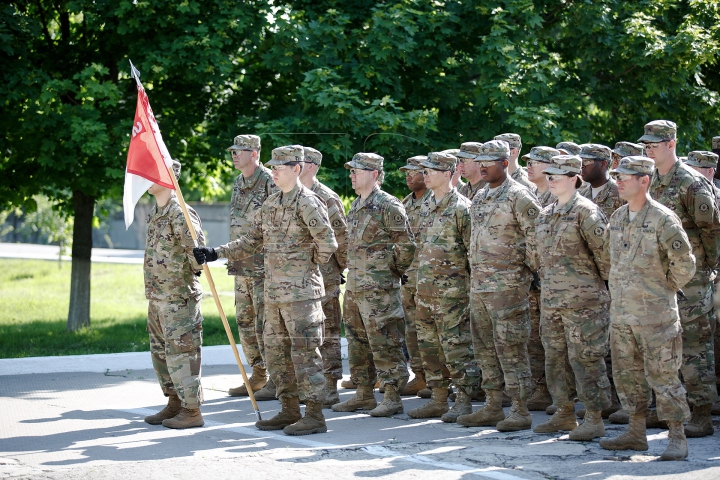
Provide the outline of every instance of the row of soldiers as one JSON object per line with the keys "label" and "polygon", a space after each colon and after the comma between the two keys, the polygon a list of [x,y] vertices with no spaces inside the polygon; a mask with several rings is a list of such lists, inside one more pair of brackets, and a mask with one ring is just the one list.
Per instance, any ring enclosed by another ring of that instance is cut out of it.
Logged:
{"label": "row of soldiers", "polygon": [[[257,422],[257,428],[301,435],[326,431],[323,404],[337,411],[369,410],[370,416],[387,416],[404,412],[400,395],[411,386],[402,344],[404,339],[414,374],[414,392],[427,385],[432,394],[429,403],[407,413],[414,418],[438,418],[468,426],[494,426],[503,432],[532,428],[528,405],[550,395],[555,407],[552,418],[534,429],[540,432],[570,430],[573,441],[604,436],[602,415],[615,397],[605,362],[609,335],[617,390],[631,427],[621,438],[600,441],[605,448],[646,450],[645,417],[655,392],[660,420],[668,421],[671,443],[663,458],[676,459],[687,456],[686,434],[711,435],[710,406],[716,399],[713,344],[712,284],[718,255],[718,204],[714,184],[676,159],[676,125],[669,121],[657,121],[647,124],[638,145],[622,141],[613,151],[603,145],[562,143],[556,148],[535,146],[526,157],[527,169],[519,166],[520,136],[506,133],[486,143],[465,142],[460,148],[411,158],[403,169],[412,192],[402,203],[380,189],[384,175],[382,156],[361,152],[345,165],[357,196],[346,218],[339,197],[315,178],[323,156],[316,150],[295,145],[272,150],[271,172],[259,164],[260,138],[241,134],[229,149],[240,172],[233,192],[230,243],[217,248],[184,248],[192,271],[204,262],[226,257],[236,281],[236,312],[243,350],[254,371],[248,383],[229,393],[243,396],[250,387],[258,399],[279,398],[283,407],[275,418]],[[343,315],[348,340],[351,381],[358,391],[351,399],[340,403],[336,384],[342,377],[339,334]],[[198,400],[174,402],[168,389],[171,400],[159,416],[173,418]],[[718,158],[711,152],[690,152],[687,164],[703,168]],[[584,422],[578,427],[573,402],[578,396],[586,408]],[[349,268],[342,316],[338,303],[344,268]],[[485,407],[473,413],[470,402],[482,386]],[[681,370],[693,411],[692,420],[677,371]],[[377,379],[385,389],[379,405],[372,392]],[[451,409],[447,402],[450,382],[458,389]],[[513,405],[507,417],[502,409],[504,391]],[[617,182],[607,173],[615,155],[621,160],[611,172]],[[306,404],[305,418],[300,415],[300,399]],[[459,174],[469,182],[458,187]]]}

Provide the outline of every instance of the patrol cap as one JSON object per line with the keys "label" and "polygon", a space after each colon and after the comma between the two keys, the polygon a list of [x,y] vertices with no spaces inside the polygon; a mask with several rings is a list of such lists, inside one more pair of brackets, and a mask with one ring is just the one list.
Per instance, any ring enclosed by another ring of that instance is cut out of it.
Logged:
{"label": "patrol cap", "polygon": [[180,162],[176,160],[172,160],[172,169],[176,180],[180,180],[181,166]]}
{"label": "patrol cap", "polygon": [[416,156],[408,158],[406,164],[398,169],[404,171],[420,171],[423,169],[420,165],[421,162],[427,159],[427,156],[418,155],[420,156]]}
{"label": "patrol cap", "polygon": [[674,122],[666,120],[655,120],[646,124],[644,128],[644,135],[638,139],[638,142],[660,142],[676,139],[677,127]]}
{"label": "patrol cap", "polygon": [[350,162],[345,163],[345,168],[348,169],[354,168],[366,170],[372,170],[383,171],[383,166],[384,158],[378,154],[361,152],[355,154]]}
{"label": "patrol cap", "polygon": [[556,149],[558,150],[562,150],[566,152],[565,154],[574,155],[578,155],[581,150],[581,146],[573,142],[565,141],[557,144]]}
{"label": "patrol cap", "polygon": [[718,158],[720,157],[716,154],[708,151],[693,151],[688,154],[687,159],[685,163],[690,166],[698,167],[703,168],[717,168]]}
{"label": "patrol cap", "polygon": [[260,137],[256,135],[239,135],[234,138],[233,145],[227,148],[228,151],[235,150],[259,150],[261,144]]}
{"label": "patrol cap", "polygon": [[530,152],[521,158],[526,161],[531,160],[539,161],[548,164],[552,163],[552,158],[562,154],[556,149],[551,147],[543,146],[538,146],[532,148]]}
{"label": "patrol cap", "polygon": [[720,136],[717,136],[712,138],[712,150],[716,150],[720,149]]}
{"label": "patrol cap", "polygon": [[311,163],[316,165],[320,165],[322,160],[322,153],[319,151],[311,147],[303,147],[304,153],[305,163]]}
{"label": "patrol cap", "polygon": [[622,157],[633,156],[644,156],[644,145],[640,144],[623,141],[621,141],[616,143],[612,152]]}
{"label": "patrol cap", "polygon": [[510,157],[510,145],[505,140],[492,140],[484,143],[480,148],[477,156],[475,157],[474,161],[487,161],[489,160],[496,161],[504,160]]}
{"label": "patrol cap", "polygon": [[423,167],[430,168],[435,170],[448,171],[454,169],[456,162],[456,157],[452,155],[441,152],[430,152],[424,161],[419,164]]}
{"label": "patrol cap", "polygon": [[604,160],[610,163],[612,156],[612,150],[608,147],[603,145],[597,144],[584,144],[580,146],[581,148],[580,153],[576,154],[581,158]]}
{"label": "patrol cap", "polygon": [[460,150],[455,156],[459,158],[475,159],[479,152],[479,151],[483,144],[482,142],[466,142],[461,144]]}
{"label": "patrol cap", "polygon": [[494,140],[501,140],[507,142],[510,146],[510,148],[515,148],[520,149],[522,148],[522,144],[520,135],[513,133],[503,133],[505,134],[498,135],[494,137]]}
{"label": "patrol cap", "polygon": [[440,152],[442,153],[449,154],[457,157],[457,155],[460,151],[460,149],[447,149]]}
{"label": "patrol cap", "polygon": [[652,175],[654,168],[654,160],[648,157],[638,156],[629,156],[621,159],[618,167],[610,172],[613,176],[620,174],[643,175]]}
{"label": "patrol cap", "polygon": [[290,145],[276,148],[272,150],[272,159],[265,165],[282,165],[295,162],[304,162],[304,151],[302,145]]}
{"label": "patrol cap", "polygon": [[688,160],[688,157],[686,156],[681,156],[677,158],[679,159],[678,160],[682,161],[681,162],[686,164]]}
{"label": "patrol cap", "polygon": [[580,156],[576,155],[560,155],[552,157],[552,162],[550,167],[547,168],[542,172],[547,175],[552,174],[565,175],[570,174],[577,175],[581,174],[582,168],[582,160]]}

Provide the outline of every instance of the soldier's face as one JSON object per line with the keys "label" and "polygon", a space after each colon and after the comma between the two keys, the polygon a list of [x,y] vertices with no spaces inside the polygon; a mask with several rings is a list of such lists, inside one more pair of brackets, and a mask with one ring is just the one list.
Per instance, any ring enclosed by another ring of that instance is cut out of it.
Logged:
{"label": "soldier's face", "polygon": [[425,185],[430,189],[435,189],[447,184],[450,179],[449,172],[440,171],[426,168],[423,172],[423,174],[425,181]]}
{"label": "soldier's face", "polygon": [[576,183],[577,176],[555,175],[547,175],[549,188],[552,194],[558,197],[562,197],[567,194],[574,190],[575,183]]}
{"label": "soldier's face", "polygon": [[604,172],[606,164],[606,162],[597,160],[587,159],[583,159],[582,167],[582,171],[581,175],[583,180],[587,182],[592,182],[604,176]]}
{"label": "soldier's face", "polygon": [[698,167],[694,166],[691,168],[693,168],[700,173],[712,183],[714,175],[715,175],[715,169],[711,168]]}
{"label": "soldier's face", "polygon": [[610,169],[615,169],[617,168],[622,157],[618,154],[614,152],[612,154],[612,159]]}
{"label": "soldier's face", "polygon": [[653,159],[657,163],[663,163],[671,159],[675,151],[676,140],[670,140],[668,141],[658,142],[654,143],[650,142],[644,144],[646,148],[645,147],[646,156]]}
{"label": "soldier's face", "polygon": [[467,159],[463,158],[459,164],[459,167],[461,176],[467,179],[475,178],[479,177],[480,173],[478,164],[471,159]]}
{"label": "soldier's face", "polygon": [[619,197],[625,200],[629,200],[635,198],[642,189],[642,185],[643,179],[647,179],[647,177],[643,177],[636,175],[621,174],[614,176],[618,186]]}
{"label": "soldier's face", "polygon": [[546,179],[543,173],[546,168],[548,168],[551,164],[542,162],[530,160],[527,164],[527,170],[529,179],[534,183],[538,183],[545,184]]}
{"label": "soldier's face", "polygon": [[277,166],[273,166],[272,171],[272,178],[277,187],[284,191],[292,189],[297,181],[300,171],[299,173],[300,165],[279,165]]}
{"label": "soldier's face", "polygon": [[503,181],[506,173],[504,171],[508,164],[507,160],[503,161],[481,162],[477,162],[482,180],[490,184],[491,185],[499,183]]}
{"label": "soldier's face", "polygon": [[411,170],[405,172],[406,183],[409,189],[414,192],[417,191],[422,190],[426,188],[425,182],[423,178],[422,171],[418,170]]}
{"label": "soldier's face", "polygon": [[254,150],[230,150],[231,154],[233,163],[235,169],[241,170],[251,165],[257,157],[258,152]]}
{"label": "soldier's face", "polygon": [[350,173],[350,177],[352,186],[356,193],[363,192],[369,189],[373,189],[377,178],[377,174],[374,175],[377,171],[359,169],[351,169]]}

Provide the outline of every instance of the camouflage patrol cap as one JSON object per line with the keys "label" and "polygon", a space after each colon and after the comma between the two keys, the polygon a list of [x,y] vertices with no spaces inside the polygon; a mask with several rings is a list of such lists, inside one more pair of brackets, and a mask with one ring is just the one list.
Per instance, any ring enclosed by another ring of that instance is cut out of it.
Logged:
{"label": "camouflage patrol cap", "polygon": [[580,156],[574,155],[559,155],[552,157],[552,164],[542,172],[547,175],[552,174],[564,175],[571,174],[579,175],[582,170],[582,160]]}
{"label": "camouflage patrol cap", "polygon": [[615,143],[615,147],[612,152],[622,157],[633,156],[644,156],[644,145],[641,144],[622,141]]}
{"label": "camouflage patrol cap", "polygon": [[566,154],[573,155],[578,155],[581,150],[581,146],[573,142],[565,141],[557,144],[556,149],[561,150],[566,152]]}
{"label": "camouflage patrol cap", "polygon": [[677,126],[674,122],[666,120],[655,120],[646,124],[644,128],[644,135],[638,139],[638,142],[661,142],[676,139]]}
{"label": "camouflage patrol cap", "polygon": [[478,154],[473,161],[487,161],[489,160],[496,161],[504,160],[510,157],[510,145],[505,140],[494,140],[483,143],[479,150]]}
{"label": "camouflage patrol cap", "polygon": [[320,165],[322,161],[322,153],[319,151],[311,147],[303,147],[304,154],[304,158],[305,163],[311,163],[316,165]]}
{"label": "camouflage patrol cap", "polygon": [[501,140],[507,142],[510,146],[510,148],[515,148],[520,149],[522,148],[522,144],[520,135],[513,133],[503,133],[505,134],[498,135],[494,137],[494,140]]}
{"label": "camouflage patrol cap", "polygon": [[354,168],[366,170],[376,170],[380,172],[383,170],[383,166],[384,158],[378,154],[361,152],[355,154],[350,162],[345,163],[345,168],[348,169]]}
{"label": "camouflage patrol cap", "polygon": [[597,144],[583,144],[579,154],[576,154],[581,158],[604,160],[610,163],[612,156],[612,150],[608,147],[603,145]]}
{"label": "camouflage patrol cap", "polygon": [[652,175],[654,168],[654,160],[648,157],[638,156],[629,156],[621,159],[618,167],[610,172],[613,176],[620,174],[643,175]]}
{"label": "camouflage patrol cap", "polygon": [[176,160],[172,160],[172,169],[176,180],[180,180],[181,166],[180,162]]}
{"label": "camouflage patrol cap", "polygon": [[460,151],[460,149],[447,149],[440,152],[442,153],[449,154],[457,157],[457,155]]}
{"label": "camouflage patrol cap", "polygon": [[227,149],[228,151],[235,150],[259,150],[261,144],[260,137],[256,135],[239,135],[234,138],[233,145]]}
{"label": "camouflage patrol cap", "polygon": [[720,157],[716,154],[708,151],[693,151],[688,154],[687,159],[685,163],[690,166],[698,167],[703,168],[717,168],[718,158]]}
{"label": "camouflage patrol cap", "polygon": [[295,162],[304,162],[304,151],[302,145],[290,145],[276,148],[272,150],[272,159],[265,165],[282,165]]}
{"label": "camouflage patrol cap", "polygon": [[420,171],[423,169],[420,165],[421,162],[427,159],[427,156],[418,155],[420,156],[416,156],[408,158],[406,164],[398,169],[404,171]]}
{"label": "camouflage patrol cap", "polygon": [[720,136],[717,136],[712,138],[712,150],[716,150],[720,149]]}
{"label": "camouflage patrol cap", "polygon": [[460,150],[455,156],[459,158],[471,159],[475,159],[479,152],[479,151],[483,144],[482,142],[466,142],[461,144]]}
{"label": "camouflage patrol cap", "polygon": [[456,157],[452,155],[441,152],[430,152],[427,157],[426,160],[422,161],[420,165],[424,167],[436,170],[447,171],[454,169],[456,162]]}
{"label": "camouflage patrol cap", "polygon": [[681,156],[677,158],[679,159],[677,160],[679,160],[683,163],[687,163],[688,161],[688,157],[686,156]]}
{"label": "camouflage patrol cap", "polygon": [[561,154],[558,150],[551,147],[543,146],[538,146],[532,148],[530,152],[521,158],[526,161],[531,160],[539,161],[548,164],[552,163],[552,158]]}

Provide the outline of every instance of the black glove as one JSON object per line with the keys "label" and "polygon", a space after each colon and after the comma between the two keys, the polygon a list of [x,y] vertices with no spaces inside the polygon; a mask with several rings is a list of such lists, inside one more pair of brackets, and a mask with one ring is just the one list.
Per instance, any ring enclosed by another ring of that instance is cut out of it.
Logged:
{"label": "black glove", "polygon": [[340,283],[341,285],[346,284],[346,278],[342,272],[340,275]]}
{"label": "black glove", "polygon": [[400,277],[401,283],[401,285],[404,285],[408,283],[409,279],[410,278],[406,275],[408,274],[404,274]]}
{"label": "black glove", "polygon": [[605,280],[604,283],[607,290],[609,291],[609,281],[607,280]]}
{"label": "black glove", "polygon": [[216,261],[219,258],[214,248],[202,247],[194,247],[193,250],[193,254],[198,264],[202,265],[206,262]]}
{"label": "black glove", "polygon": [[681,300],[687,301],[688,300],[682,289],[677,290],[677,294],[678,300],[683,299]]}

